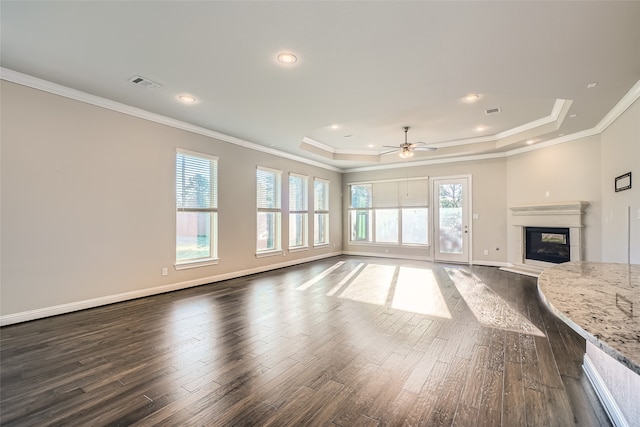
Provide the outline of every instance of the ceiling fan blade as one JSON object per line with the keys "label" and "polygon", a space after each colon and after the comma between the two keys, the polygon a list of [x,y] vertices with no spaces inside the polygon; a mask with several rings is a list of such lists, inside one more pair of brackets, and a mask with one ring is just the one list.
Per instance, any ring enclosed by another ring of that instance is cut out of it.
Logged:
{"label": "ceiling fan blade", "polygon": [[386,155],[394,153],[397,153],[398,151],[398,149],[393,149],[395,150],[392,150],[380,153],[380,155]]}
{"label": "ceiling fan blade", "polygon": [[395,148],[396,150],[400,148],[397,146],[392,146],[384,145],[381,147],[388,148]]}
{"label": "ceiling fan blade", "polygon": [[414,147],[413,150],[416,151],[433,151],[437,150],[437,147]]}

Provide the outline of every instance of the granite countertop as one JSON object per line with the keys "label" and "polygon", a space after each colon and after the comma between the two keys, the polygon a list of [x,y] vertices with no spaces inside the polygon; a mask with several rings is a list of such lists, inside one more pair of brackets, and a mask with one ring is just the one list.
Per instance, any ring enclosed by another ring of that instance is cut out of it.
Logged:
{"label": "granite countertop", "polygon": [[565,322],[585,338],[640,375],[640,264],[622,264],[575,261],[558,265],[547,269],[541,273],[538,279],[539,292],[548,307]]}

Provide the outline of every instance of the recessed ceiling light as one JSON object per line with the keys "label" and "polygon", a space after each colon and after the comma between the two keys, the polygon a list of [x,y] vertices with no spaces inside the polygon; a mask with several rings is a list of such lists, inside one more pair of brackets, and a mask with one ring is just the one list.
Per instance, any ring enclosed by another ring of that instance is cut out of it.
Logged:
{"label": "recessed ceiling light", "polygon": [[178,96],[178,99],[184,103],[188,103],[188,104],[197,102],[196,101],[196,98],[192,96],[188,95],[182,95]]}
{"label": "recessed ceiling light", "polygon": [[526,143],[527,145],[531,145],[531,144],[535,143],[535,140],[531,139],[527,140]]}
{"label": "recessed ceiling light", "polygon": [[292,64],[296,62],[297,62],[297,58],[293,53],[287,52],[283,52],[279,54],[278,54],[277,58],[280,63],[287,64]]}
{"label": "recessed ceiling light", "polygon": [[575,114],[572,114],[568,117],[573,118],[577,117],[577,114],[573,113]]}
{"label": "recessed ceiling light", "polygon": [[372,148],[374,147],[374,144],[368,144],[367,147]]}
{"label": "recessed ceiling light", "polygon": [[596,82],[592,82],[587,84],[587,88],[594,88],[599,84]]}
{"label": "recessed ceiling light", "polygon": [[339,125],[337,124],[333,124],[329,127],[334,130],[339,128]]}
{"label": "recessed ceiling light", "polygon": [[480,125],[481,126],[478,126],[474,129],[478,132],[481,132],[487,130],[487,127]]}
{"label": "recessed ceiling light", "polygon": [[480,97],[480,95],[476,94],[469,94],[463,98],[463,101],[470,103],[477,101]]}

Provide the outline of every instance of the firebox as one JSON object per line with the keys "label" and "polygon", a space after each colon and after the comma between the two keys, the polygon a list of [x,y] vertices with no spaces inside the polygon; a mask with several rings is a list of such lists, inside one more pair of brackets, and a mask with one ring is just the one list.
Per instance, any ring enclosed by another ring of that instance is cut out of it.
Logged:
{"label": "firebox", "polygon": [[570,261],[570,235],[569,228],[537,227],[525,227],[525,259],[541,261],[559,264]]}

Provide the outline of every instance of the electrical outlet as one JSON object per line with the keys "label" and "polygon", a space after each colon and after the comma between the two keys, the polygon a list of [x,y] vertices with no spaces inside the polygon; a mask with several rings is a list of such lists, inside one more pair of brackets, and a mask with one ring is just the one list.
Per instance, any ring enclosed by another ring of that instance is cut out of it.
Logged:
{"label": "electrical outlet", "polygon": [[484,249],[483,253],[485,254],[483,255],[488,255],[489,253],[490,252],[486,249]]}
{"label": "electrical outlet", "polygon": [[162,267],[162,276],[167,276],[168,274],[168,268],[164,267],[163,269]]}

